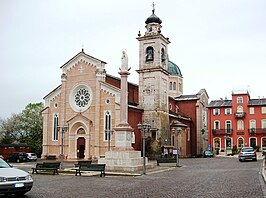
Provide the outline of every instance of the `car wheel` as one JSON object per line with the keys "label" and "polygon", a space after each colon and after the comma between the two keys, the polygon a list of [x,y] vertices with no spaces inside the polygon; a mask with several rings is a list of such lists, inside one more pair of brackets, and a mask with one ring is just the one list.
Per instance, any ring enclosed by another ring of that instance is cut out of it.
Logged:
{"label": "car wheel", "polygon": [[256,159],[253,159],[253,161],[257,161],[257,157]]}
{"label": "car wheel", "polygon": [[18,163],[21,161],[18,159],[15,161]]}
{"label": "car wheel", "polygon": [[239,159],[240,162],[242,162],[242,159]]}

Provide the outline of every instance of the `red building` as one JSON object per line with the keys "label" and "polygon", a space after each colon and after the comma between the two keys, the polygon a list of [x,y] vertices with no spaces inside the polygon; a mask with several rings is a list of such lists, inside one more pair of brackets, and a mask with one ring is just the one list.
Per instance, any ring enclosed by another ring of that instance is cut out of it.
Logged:
{"label": "red building", "polygon": [[258,148],[266,147],[266,99],[251,99],[248,91],[232,91],[232,100],[223,100],[223,99],[211,101],[208,106],[208,119],[209,143],[212,149],[222,151],[226,151],[229,149],[233,149],[233,147],[240,148],[244,146],[249,146],[253,147]]}

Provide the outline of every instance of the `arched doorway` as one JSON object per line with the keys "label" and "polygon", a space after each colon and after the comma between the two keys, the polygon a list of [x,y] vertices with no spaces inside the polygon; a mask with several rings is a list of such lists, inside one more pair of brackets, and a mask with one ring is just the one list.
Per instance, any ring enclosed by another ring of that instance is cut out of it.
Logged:
{"label": "arched doorway", "polygon": [[85,138],[83,137],[79,137],[77,140],[77,157],[80,159],[84,159],[85,155],[84,156],[85,150]]}

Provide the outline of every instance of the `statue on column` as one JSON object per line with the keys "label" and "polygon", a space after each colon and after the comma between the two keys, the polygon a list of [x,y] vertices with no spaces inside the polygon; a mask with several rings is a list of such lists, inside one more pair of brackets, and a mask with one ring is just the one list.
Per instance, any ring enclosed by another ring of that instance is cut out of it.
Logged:
{"label": "statue on column", "polygon": [[124,71],[128,71],[132,68],[128,68],[128,57],[125,50],[122,50],[121,64],[121,68],[119,68],[122,72]]}

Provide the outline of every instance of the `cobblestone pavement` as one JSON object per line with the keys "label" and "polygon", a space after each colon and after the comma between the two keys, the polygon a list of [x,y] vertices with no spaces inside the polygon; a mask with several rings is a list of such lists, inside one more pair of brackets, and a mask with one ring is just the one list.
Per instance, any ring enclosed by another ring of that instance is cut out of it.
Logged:
{"label": "cobblestone pavement", "polygon": [[[260,172],[262,168],[262,161],[261,159],[256,162],[249,161],[247,162],[239,162],[237,158],[231,157],[226,158],[218,157],[214,158],[207,158],[181,159],[179,163],[183,166],[179,168],[173,167],[168,168],[164,167],[156,168],[152,170],[148,170],[147,175],[137,176],[121,176],[107,175],[106,177],[92,176],[76,176],[68,174],[51,175],[47,174],[33,174],[34,186],[31,191],[27,193],[25,197],[34,198],[41,197],[60,197],[64,198],[73,197],[105,197],[109,198],[116,197],[130,198],[135,197],[150,197],[154,198],[165,197],[173,198],[178,197],[187,198],[222,198],[226,197],[257,198],[264,197],[265,183],[262,181]],[[28,164],[22,168],[30,170],[31,165]],[[20,167],[24,166],[21,163]]]}

